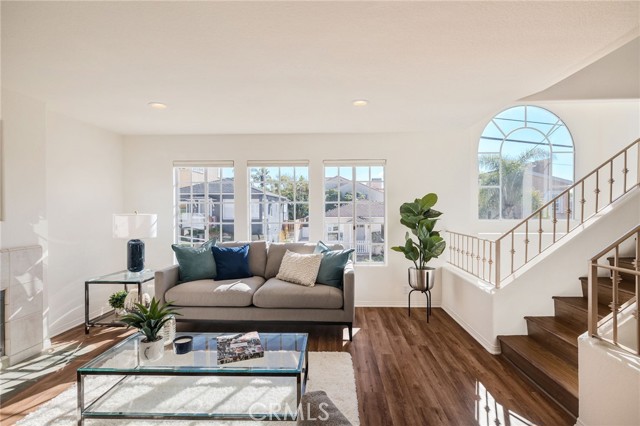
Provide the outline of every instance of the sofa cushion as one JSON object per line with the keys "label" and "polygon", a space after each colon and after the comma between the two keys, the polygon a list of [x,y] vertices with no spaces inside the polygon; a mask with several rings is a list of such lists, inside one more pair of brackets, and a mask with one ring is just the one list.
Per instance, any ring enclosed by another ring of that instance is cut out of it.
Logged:
{"label": "sofa cushion", "polygon": [[320,266],[316,280],[318,284],[330,285],[341,289],[343,285],[343,279],[344,269],[354,249],[338,250],[332,250],[325,244],[321,241],[319,241],[314,251],[316,253],[322,253],[323,257]]}
{"label": "sofa cushion", "polygon": [[276,278],[289,282],[306,286],[314,286],[323,256],[322,254],[300,254],[287,250],[281,264],[278,274]]}
{"label": "sofa cushion", "polygon": [[337,288],[323,285],[319,286],[307,287],[299,285],[294,285],[288,282],[280,280],[276,278],[271,278],[256,291],[253,298],[253,304],[258,307],[263,308],[295,308],[330,309],[340,309],[343,305],[343,292]]}
{"label": "sofa cushion", "polygon": [[211,240],[206,242],[199,247],[182,246],[177,244],[171,246],[174,252],[179,265],[179,279],[183,282],[204,279],[216,279],[216,265],[210,248],[215,244],[215,240]]}
{"label": "sofa cushion", "polygon": [[240,247],[249,244],[248,263],[252,275],[257,276],[264,276],[266,263],[267,263],[267,246],[266,241],[257,241],[245,242],[236,241],[232,242],[221,242],[217,243],[217,247]]}
{"label": "sofa cushion", "polygon": [[[287,250],[297,253],[304,254],[313,254],[317,244],[312,243],[303,243],[269,243],[268,254],[266,261],[266,268],[263,276],[267,279],[273,278],[278,274],[282,260]],[[328,247],[332,250],[342,249],[344,247],[338,244]]]}
{"label": "sofa cushion", "polygon": [[214,246],[211,248],[216,265],[217,274],[217,278],[221,280],[246,278],[252,276],[252,274],[249,268],[248,257],[249,244],[238,247],[220,247]]}
{"label": "sofa cushion", "polygon": [[223,280],[219,281],[209,280],[200,280],[188,282],[171,288],[165,293],[165,300],[171,301],[177,306],[202,306],[225,307],[242,307],[251,306],[253,296],[256,291],[264,282],[264,278],[255,276],[238,280]]}

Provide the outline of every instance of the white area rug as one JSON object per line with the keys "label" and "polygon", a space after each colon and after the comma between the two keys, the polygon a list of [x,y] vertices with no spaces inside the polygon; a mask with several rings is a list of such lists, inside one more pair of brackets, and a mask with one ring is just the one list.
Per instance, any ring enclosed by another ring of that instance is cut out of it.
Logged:
{"label": "white area rug", "polygon": [[[134,407],[157,412],[185,411],[194,410],[208,412],[235,412],[239,409],[251,409],[257,416],[264,405],[279,404],[295,407],[295,380],[282,378],[220,377],[195,378],[173,377],[139,377],[121,386],[101,404],[100,411],[117,411]],[[342,352],[310,352],[309,357],[309,378],[306,391],[324,390],[336,405],[354,425],[359,425],[358,406],[353,366],[350,354]],[[17,423],[21,426],[71,426],[77,424],[77,392],[75,385]],[[246,425],[267,424],[253,421],[168,421],[116,420],[86,419],[85,426],[109,426],[118,425],[139,426],[150,425],[159,426]],[[91,401],[110,387],[114,380],[108,377],[91,377],[85,381],[86,396],[84,400]],[[295,422],[276,422],[283,425],[295,425]]]}

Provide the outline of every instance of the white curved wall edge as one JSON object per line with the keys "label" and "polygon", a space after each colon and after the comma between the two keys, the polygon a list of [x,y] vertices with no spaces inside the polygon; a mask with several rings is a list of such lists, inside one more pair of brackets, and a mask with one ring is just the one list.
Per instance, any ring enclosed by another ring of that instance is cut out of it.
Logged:
{"label": "white curved wall edge", "polygon": [[578,425],[587,426],[615,425],[620,426],[636,426],[640,424],[640,368],[640,357],[629,353],[598,339],[589,337],[586,332],[578,338],[579,362],[579,396],[580,404]]}

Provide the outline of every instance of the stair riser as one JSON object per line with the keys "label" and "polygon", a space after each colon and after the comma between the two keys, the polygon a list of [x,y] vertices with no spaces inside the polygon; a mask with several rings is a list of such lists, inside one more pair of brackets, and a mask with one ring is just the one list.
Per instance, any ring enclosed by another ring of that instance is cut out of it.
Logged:
{"label": "stair riser", "polygon": [[554,299],[555,316],[566,321],[570,321],[582,327],[586,330],[588,325],[588,316],[587,312],[565,303],[558,299]]}
{"label": "stair riser", "polygon": [[[598,288],[598,303],[608,305],[611,303],[613,295],[611,287],[599,285]],[[623,291],[618,291],[618,296],[619,304],[625,303],[627,301],[631,299],[633,295],[627,292]],[[582,289],[583,297],[588,298],[588,280],[581,280],[581,285]]]}
{"label": "stair riser", "polygon": [[541,389],[555,400],[558,404],[566,409],[575,416],[578,417],[579,407],[578,398],[567,391],[563,388],[550,377],[546,375],[515,351],[511,349],[508,345],[501,342],[501,346],[502,356],[515,366],[528,378]]}
{"label": "stair riser", "polygon": [[575,346],[569,343],[543,328],[533,321],[527,320],[528,335],[550,348],[555,354],[576,366],[578,366],[578,357],[577,340]]}

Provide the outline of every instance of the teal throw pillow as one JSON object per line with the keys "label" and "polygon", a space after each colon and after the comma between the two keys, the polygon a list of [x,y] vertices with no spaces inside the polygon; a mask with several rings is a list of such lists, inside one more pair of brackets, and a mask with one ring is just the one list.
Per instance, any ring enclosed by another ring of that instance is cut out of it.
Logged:
{"label": "teal throw pillow", "polygon": [[321,241],[320,241],[313,252],[321,252],[323,255],[316,281],[317,284],[322,284],[331,286],[342,289],[344,269],[354,249],[338,250],[330,250],[328,246]]}
{"label": "teal throw pillow", "polygon": [[330,249],[324,242],[320,241],[319,241],[316,246],[314,250],[314,253],[322,253],[326,251],[329,251]]}
{"label": "teal throw pillow", "polygon": [[217,272],[217,279],[220,280],[247,278],[253,276],[249,267],[248,260],[249,244],[237,247],[224,247],[212,246],[211,249],[216,264]]}
{"label": "teal throw pillow", "polygon": [[215,279],[217,274],[216,264],[210,248],[215,244],[215,240],[211,240],[206,242],[199,247],[191,247],[174,244],[171,246],[178,261],[180,281],[183,282],[205,279]]}

